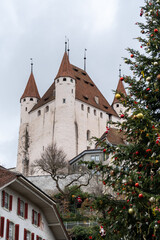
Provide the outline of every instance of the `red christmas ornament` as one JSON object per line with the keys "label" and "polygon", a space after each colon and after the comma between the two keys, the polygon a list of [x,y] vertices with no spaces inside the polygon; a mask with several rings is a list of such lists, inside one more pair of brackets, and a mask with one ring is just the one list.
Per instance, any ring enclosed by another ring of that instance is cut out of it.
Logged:
{"label": "red christmas ornament", "polygon": [[143,165],[141,164],[139,164],[140,169]]}
{"label": "red christmas ornament", "polygon": [[134,56],[132,53],[130,57],[133,58]]}
{"label": "red christmas ornament", "polygon": [[137,177],[140,179],[141,179],[141,176]]}
{"label": "red christmas ornament", "polygon": [[139,198],[143,198],[143,194],[139,194]]}
{"label": "red christmas ornament", "polygon": [[106,149],[103,149],[104,154],[106,151]]}
{"label": "red christmas ornament", "polygon": [[135,183],[135,187],[139,187],[139,183]]}
{"label": "red christmas ornament", "polygon": [[125,78],[121,77],[120,80],[123,81],[124,79]]}
{"label": "red christmas ornament", "polygon": [[158,220],[157,223],[160,224],[160,220]]}
{"label": "red christmas ornament", "polygon": [[152,37],[155,35],[151,34],[151,38]]}
{"label": "red christmas ornament", "polygon": [[150,88],[147,88],[146,91],[150,91]]}
{"label": "red christmas ornament", "polygon": [[136,151],[135,154],[138,155],[139,153],[139,151]]}
{"label": "red christmas ornament", "polygon": [[143,48],[141,45],[140,48]]}
{"label": "red christmas ornament", "polygon": [[152,152],[152,150],[151,149],[147,149],[146,152],[149,153],[147,152]]}
{"label": "red christmas ornament", "polygon": [[158,29],[154,29],[154,32],[157,33],[158,31]]}
{"label": "red christmas ornament", "polygon": [[89,239],[92,239],[92,236],[89,236]]}
{"label": "red christmas ornament", "polygon": [[143,15],[143,9],[141,9],[140,14],[141,18]]}
{"label": "red christmas ornament", "polygon": [[119,117],[124,118],[124,114],[120,114],[122,115]]}
{"label": "red christmas ornament", "polygon": [[153,124],[152,129],[155,129],[155,126]]}
{"label": "red christmas ornament", "polygon": [[138,102],[134,101],[135,104],[138,104]]}
{"label": "red christmas ornament", "polygon": [[127,203],[130,201],[128,198]]}

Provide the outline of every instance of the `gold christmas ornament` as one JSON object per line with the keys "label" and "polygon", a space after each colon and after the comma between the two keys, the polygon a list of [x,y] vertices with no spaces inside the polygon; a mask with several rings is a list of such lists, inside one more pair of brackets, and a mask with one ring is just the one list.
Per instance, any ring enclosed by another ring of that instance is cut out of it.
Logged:
{"label": "gold christmas ornament", "polygon": [[153,65],[156,66],[158,65],[158,62],[154,62]]}
{"label": "gold christmas ornament", "polygon": [[160,74],[157,75],[157,80],[159,80],[160,82]]}
{"label": "gold christmas ornament", "polygon": [[151,77],[147,77],[146,80],[146,81],[150,81],[151,79]]}
{"label": "gold christmas ornament", "polygon": [[156,202],[155,201],[155,198],[153,197],[152,197],[148,200],[152,203]]}
{"label": "gold christmas ornament", "polygon": [[119,99],[121,98],[121,95],[117,93],[115,96],[118,100]]}
{"label": "gold christmas ornament", "polygon": [[145,116],[141,113],[139,113],[135,116],[139,119],[145,118],[143,117]]}
{"label": "gold christmas ornament", "polygon": [[129,208],[128,213],[132,215],[134,212],[133,208]]}

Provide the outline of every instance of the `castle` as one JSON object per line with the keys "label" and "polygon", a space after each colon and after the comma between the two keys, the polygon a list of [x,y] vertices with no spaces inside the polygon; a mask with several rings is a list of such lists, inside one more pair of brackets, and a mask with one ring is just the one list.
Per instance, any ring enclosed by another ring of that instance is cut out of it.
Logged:
{"label": "castle", "polygon": [[[86,71],[71,64],[66,51],[65,52],[57,74],[52,84],[42,97],[40,97],[33,73],[32,68],[29,79],[23,94],[20,100],[21,106],[21,111],[19,135],[18,153],[16,170],[26,175],[32,175],[31,166],[34,161],[40,156],[47,146],[54,143],[66,153],[68,161],[86,149],[90,149],[94,148],[94,144],[89,142],[92,136],[101,137],[105,130],[107,124],[109,120],[117,121],[121,121],[119,114],[124,111],[123,107],[115,97],[111,106],[98,89],[87,73]],[[117,91],[125,93],[125,90],[122,81],[119,80]]]}

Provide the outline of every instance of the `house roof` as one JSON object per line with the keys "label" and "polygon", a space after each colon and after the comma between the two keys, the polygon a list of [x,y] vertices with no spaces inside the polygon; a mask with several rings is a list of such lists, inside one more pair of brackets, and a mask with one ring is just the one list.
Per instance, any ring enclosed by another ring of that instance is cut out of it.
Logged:
{"label": "house roof", "polygon": [[[106,112],[107,113],[115,116],[118,117],[118,116],[114,109],[110,106],[108,102],[99,90],[86,72],[80,68],[77,67],[71,64],[70,63],[66,52],[65,52],[57,75],[56,78],[61,77],[67,77],[67,76],[72,78],[75,79],[76,83],[76,89],[75,98],[94,107]],[[37,104],[33,107],[31,111],[35,111],[34,110],[55,99],[55,97],[53,93],[55,88],[55,84],[54,82]]]}
{"label": "house roof", "polygon": [[27,97],[34,97],[38,99],[40,99],[40,97],[37,86],[35,80],[33,73],[31,72],[30,76],[25,89],[23,94],[21,98],[21,99]]}
{"label": "house roof", "polygon": [[125,141],[126,137],[123,131],[118,130],[120,129],[113,128],[109,128],[109,129],[108,133],[105,132],[101,137],[102,141],[104,139],[109,140],[107,141],[113,145],[121,145],[119,144],[125,145]]}
{"label": "house roof", "polygon": [[46,218],[48,225],[53,233],[53,234],[57,240],[69,240],[69,237],[66,231],[62,221],[56,208],[56,205],[53,199],[49,197],[49,196],[27,179],[21,174],[15,172],[11,172],[8,170],[0,166],[0,189],[2,189],[7,186],[11,187],[14,190],[25,197],[29,199],[42,210]]}
{"label": "house roof", "polygon": [[[117,86],[116,93],[121,93],[125,95],[123,96],[127,96],[127,94],[122,81],[121,82],[120,78]],[[112,104],[112,105],[116,103],[119,103],[120,102],[119,99],[118,100],[115,96]]]}

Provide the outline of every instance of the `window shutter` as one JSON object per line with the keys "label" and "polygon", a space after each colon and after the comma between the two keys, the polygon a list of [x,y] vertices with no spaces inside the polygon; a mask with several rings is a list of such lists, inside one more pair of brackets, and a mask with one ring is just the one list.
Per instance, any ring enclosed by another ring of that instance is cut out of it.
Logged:
{"label": "window shutter", "polygon": [[37,234],[36,239],[37,240],[39,240],[39,236]]}
{"label": "window shutter", "polygon": [[27,240],[27,231],[28,230],[24,229],[24,240]]}
{"label": "window shutter", "polygon": [[31,240],[34,240],[34,233],[32,233],[31,236]]}
{"label": "window shutter", "polygon": [[1,217],[0,230],[0,237],[3,237],[4,235],[4,219],[6,218],[2,217]]}
{"label": "window shutter", "polygon": [[9,219],[7,219],[7,223],[6,232],[6,239],[9,239],[9,223],[10,223]]}
{"label": "window shutter", "polygon": [[9,202],[9,211],[12,211],[12,203],[13,197],[14,196],[10,195]]}
{"label": "window shutter", "polygon": [[25,203],[25,216],[24,216],[26,220],[28,217],[28,203]]}
{"label": "window shutter", "polygon": [[2,194],[2,207],[6,206],[5,205],[5,191],[3,189]]}
{"label": "window shutter", "polygon": [[18,198],[17,210],[17,214],[20,215],[20,198]]}
{"label": "window shutter", "polygon": [[15,227],[15,240],[19,240],[19,224],[16,224]]}
{"label": "window shutter", "polygon": [[38,213],[38,226],[40,226],[41,220],[41,215],[42,214]]}
{"label": "window shutter", "polygon": [[34,224],[34,210],[32,208],[32,224]]}

